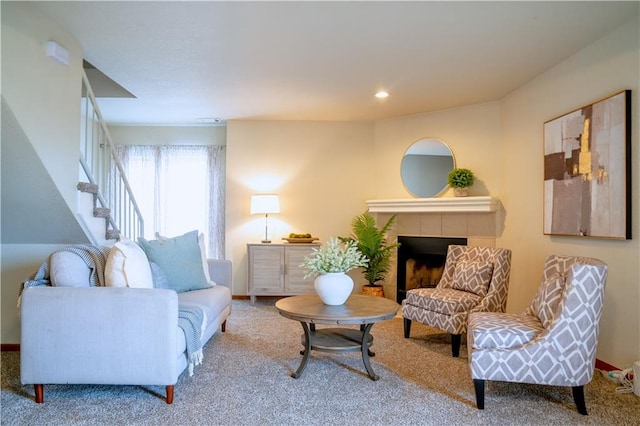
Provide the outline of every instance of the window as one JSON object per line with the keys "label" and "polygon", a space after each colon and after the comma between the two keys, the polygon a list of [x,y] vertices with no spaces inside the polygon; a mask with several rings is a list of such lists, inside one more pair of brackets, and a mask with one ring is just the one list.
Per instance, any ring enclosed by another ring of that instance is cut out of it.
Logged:
{"label": "window", "polygon": [[126,175],[144,219],[145,239],[155,239],[156,234],[172,237],[197,229],[204,234],[208,257],[224,259],[224,227],[225,193],[224,183],[225,169],[225,147],[217,145],[213,146],[155,146],[117,145],[116,150],[120,158]]}

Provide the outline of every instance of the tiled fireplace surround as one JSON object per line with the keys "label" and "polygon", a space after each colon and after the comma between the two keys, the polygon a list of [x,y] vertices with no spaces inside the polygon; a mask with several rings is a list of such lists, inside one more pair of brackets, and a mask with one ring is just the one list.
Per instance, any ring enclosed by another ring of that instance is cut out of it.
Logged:
{"label": "tiled fireplace surround", "polygon": [[[398,236],[451,237],[466,237],[468,246],[495,246],[496,238],[502,231],[502,208],[498,199],[488,196],[481,197],[432,198],[410,199],[374,200],[367,201],[369,211],[376,219],[380,227],[395,213],[397,219],[394,227],[389,231],[388,240],[395,242]],[[393,256],[392,266],[384,284],[384,292],[386,297],[395,300],[397,287],[397,256]]]}

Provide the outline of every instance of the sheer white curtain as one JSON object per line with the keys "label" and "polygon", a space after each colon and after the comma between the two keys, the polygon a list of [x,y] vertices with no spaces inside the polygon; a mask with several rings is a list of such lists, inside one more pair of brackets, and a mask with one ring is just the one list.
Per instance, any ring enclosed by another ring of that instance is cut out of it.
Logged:
{"label": "sheer white curtain", "polygon": [[145,222],[145,238],[154,240],[156,232],[164,236],[172,237],[197,229],[204,234],[209,258],[224,259],[225,163],[225,147],[216,145],[212,146],[155,146],[117,145],[116,149],[120,158]]}

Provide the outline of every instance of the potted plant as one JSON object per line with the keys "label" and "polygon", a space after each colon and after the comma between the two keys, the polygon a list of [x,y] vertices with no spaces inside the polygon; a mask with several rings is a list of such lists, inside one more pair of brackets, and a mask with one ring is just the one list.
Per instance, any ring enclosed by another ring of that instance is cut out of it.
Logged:
{"label": "potted plant", "polygon": [[305,277],[315,276],[314,287],[320,298],[326,305],[342,305],[350,295],[354,285],[353,280],[345,273],[358,267],[366,267],[368,259],[359,251],[355,241],[348,241],[344,242],[335,237],[331,237],[325,244],[318,248],[312,248],[313,253],[311,257],[305,257],[301,266],[307,270]]}
{"label": "potted plant", "polygon": [[345,238],[341,238],[342,241],[349,242],[355,242],[360,252],[364,255],[367,260],[367,265],[363,266],[363,274],[368,283],[363,288],[363,293],[376,295],[384,297],[384,292],[381,283],[385,278],[391,264],[391,258],[396,248],[400,245],[397,243],[389,244],[386,237],[388,231],[395,222],[397,216],[393,215],[384,226],[378,228],[375,218],[369,213],[366,212],[355,217],[352,221],[352,236]]}
{"label": "potted plant", "polygon": [[468,196],[468,188],[473,185],[475,177],[472,171],[466,168],[455,168],[449,172],[448,177],[448,182],[449,186],[453,188],[456,196]]}

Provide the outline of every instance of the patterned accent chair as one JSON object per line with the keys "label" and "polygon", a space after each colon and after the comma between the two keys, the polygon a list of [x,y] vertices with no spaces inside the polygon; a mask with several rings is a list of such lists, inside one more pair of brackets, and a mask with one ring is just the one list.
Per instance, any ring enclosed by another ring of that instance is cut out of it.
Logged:
{"label": "patterned accent chair", "polygon": [[564,386],[571,386],[574,400],[579,413],[587,415],[583,386],[591,381],[594,373],[597,342],[608,266],[599,260],[589,258],[552,255],[546,258],[541,284],[531,306],[520,314],[500,313],[474,313],[470,315],[467,338],[471,375],[474,381],[478,409],[484,409],[484,382],[489,380]]}
{"label": "patterned accent chair", "polygon": [[404,320],[404,337],[409,338],[412,320],[451,333],[452,349],[452,357],[458,357],[462,333],[466,333],[468,313],[473,312],[504,312],[507,299],[511,259],[511,251],[507,249],[488,247],[476,247],[456,245],[449,245],[446,260],[441,279],[435,288],[420,288],[407,291],[406,299],[402,303],[402,313]]}

